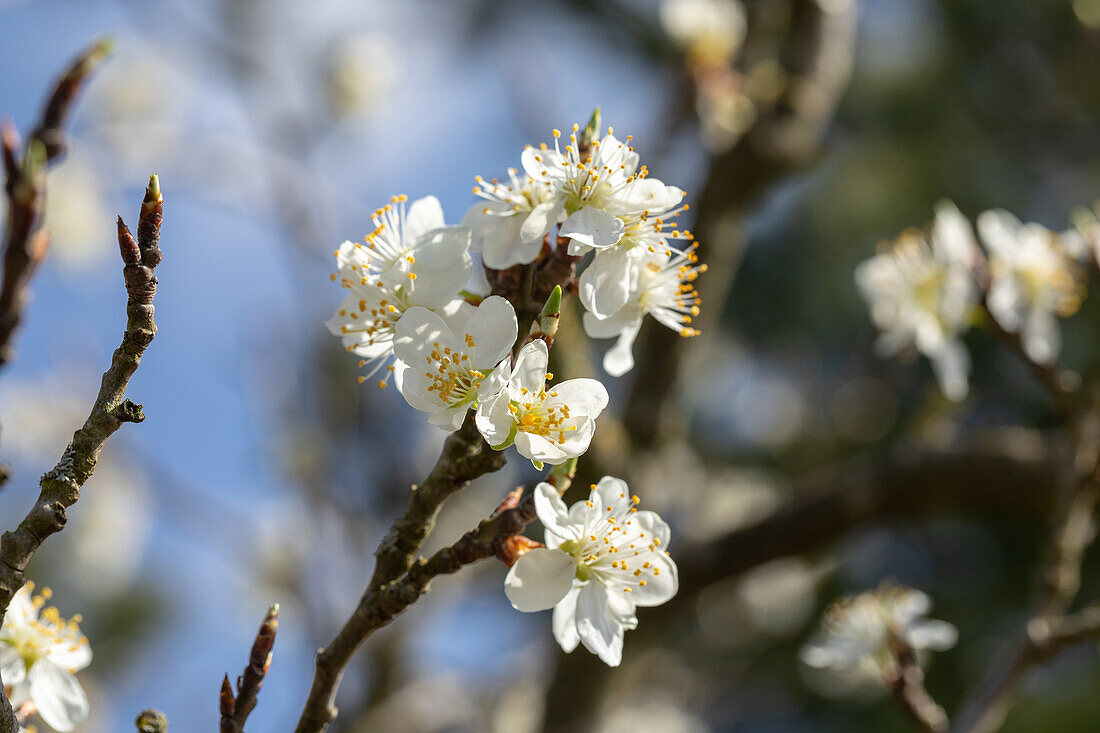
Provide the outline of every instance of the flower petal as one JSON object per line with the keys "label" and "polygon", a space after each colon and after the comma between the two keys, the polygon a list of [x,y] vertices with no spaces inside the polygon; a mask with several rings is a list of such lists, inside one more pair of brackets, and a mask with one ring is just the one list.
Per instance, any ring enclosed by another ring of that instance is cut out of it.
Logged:
{"label": "flower petal", "polygon": [[569,653],[575,650],[580,640],[576,624],[576,616],[577,598],[581,588],[577,586],[570,590],[566,595],[554,608],[552,622],[553,633],[555,638],[564,652]]}
{"label": "flower petal", "polygon": [[538,548],[529,551],[520,557],[512,567],[505,579],[505,592],[513,607],[522,612],[535,612],[552,608],[562,600],[572,587],[576,571],[576,564],[573,557],[562,551],[545,548]]}
{"label": "flower petal", "polygon": [[445,226],[444,216],[440,201],[435,197],[429,195],[415,201],[407,208],[405,220],[405,234],[407,242],[416,242],[423,235],[435,229]]}
{"label": "flower petal", "polygon": [[515,445],[518,452],[533,462],[537,461],[553,465],[558,465],[570,457],[569,453],[541,436],[526,432],[519,432],[515,437]]}
{"label": "flower petal", "polygon": [[607,665],[614,667],[620,665],[623,645],[624,625],[618,615],[612,610],[606,589],[600,582],[589,582],[581,588],[577,598],[576,621],[577,631],[581,641],[587,650],[595,654]]}
{"label": "flower petal", "polygon": [[958,637],[958,631],[953,625],[947,622],[938,620],[924,620],[908,627],[905,632],[906,642],[915,649],[927,649],[939,651],[945,650],[954,646]]}
{"label": "flower petal", "polygon": [[505,299],[499,296],[490,296],[481,302],[474,313],[467,322],[465,331],[474,343],[474,365],[477,369],[488,370],[493,368],[509,353],[517,338],[518,328],[516,314],[511,304]]}
{"label": "flower petal", "polygon": [[75,676],[48,660],[39,660],[30,668],[29,677],[31,695],[39,715],[45,723],[55,730],[63,733],[72,730],[87,718],[89,707],[87,697]]}
{"label": "flower petal", "polygon": [[535,490],[534,501],[537,515],[548,533],[555,535],[562,540],[579,539],[584,526],[578,526],[570,521],[568,510],[557,491],[552,485],[540,481]]}
{"label": "flower petal", "polygon": [[582,244],[600,249],[612,246],[618,243],[625,232],[625,226],[619,218],[605,211],[591,206],[587,206],[575,212],[564,221],[559,229],[561,236],[568,237]]}

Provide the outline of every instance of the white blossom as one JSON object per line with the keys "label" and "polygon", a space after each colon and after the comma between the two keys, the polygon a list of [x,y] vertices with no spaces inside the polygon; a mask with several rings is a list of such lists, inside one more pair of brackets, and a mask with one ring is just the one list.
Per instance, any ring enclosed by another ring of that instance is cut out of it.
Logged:
{"label": "white blossom", "polygon": [[802,648],[799,658],[810,667],[849,671],[858,669],[861,663],[870,660],[882,669],[894,660],[891,642],[894,637],[916,651],[929,650],[941,651],[951,648],[957,640],[957,629],[947,622],[925,618],[931,607],[930,597],[920,591],[896,586],[884,586],[877,589],[841,599],[828,608],[823,616],[821,630],[813,640]]}
{"label": "white blossom", "polygon": [[515,168],[508,170],[509,179],[504,182],[496,180],[488,181],[478,176],[474,193],[486,201],[474,204],[464,217],[463,224],[472,230],[471,250],[482,254],[482,259],[486,267],[501,270],[519,264],[529,264],[539,256],[545,237],[558,222],[546,216],[544,208],[535,213],[535,209],[552,200],[554,194],[552,184],[547,180],[536,180],[525,173],[521,178]]}
{"label": "white blossom", "polygon": [[534,207],[523,226],[524,239],[559,222],[559,235],[572,239],[569,254],[582,254],[590,249],[602,249],[616,245],[625,233],[625,225],[619,217],[637,215],[649,210],[666,210],[680,201],[684,195],[680,189],[646,177],[648,173],[644,166],[639,167],[639,157],[629,145],[630,138],[624,143],[615,138],[611,131],[582,155],[577,135],[579,125],[575,125],[563,153],[559,146],[560,131],[554,130],[554,147],[527,148],[522,155],[523,170],[535,181],[545,181],[550,184],[551,197]]}
{"label": "white blossom", "polygon": [[52,593],[45,587],[40,595],[32,597],[33,583],[27,583],[11,600],[0,631],[0,672],[11,703],[17,709],[31,706],[45,723],[56,731],[70,731],[87,718],[89,707],[85,693],[74,675],[89,665],[92,655],[87,639],[79,631],[79,615],[68,621],[62,618],[55,607],[44,607]]}
{"label": "white blossom", "polygon": [[517,336],[517,319],[511,303],[499,296],[489,296],[476,308],[464,308],[447,318],[420,306],[410,308],[398,322],[396,330],[395,353],[399,361],[395,365],[395,384],[411,407],[428,413],[431,423],[447,430],[458,430],[470,406],[476,408],[479,401],[499,393],[503,387],[502,373],[493,370],[508,356]]}
{"label": "white blossom", "polygon": [[466,284],[472,271],[472,261],[469,254],[470,232],[466,227],[445,227],[441,207],[434,197],[422,198],[406,208],[406,196],[395,196],[390,204],[376,211],[373,220],[376,227],[363,244],[345,242],[337,251],[338,273],[333,275],[348,292],[335,314],[326,324],[332,334],[340,335],[346,349],[362,357],[362,364],[373,363],[373,368],[368,377],[391,360],[396,325],[405,311],[414,306],[437,310],[449,304]]}
{"label": "white blossom", "polygon": [[[684,251],[672,250],[651,252],[643,248],[635,255],[628,254],[620,260],[627,273],[626,301],[619,309],[602,318],[591,310],[583,315],[583,327],[591,338],[606,338],[617,337],[617,343],[604,355],[603,368],[612,376],[621,376],[633,368],[632,346],[646,314],[652,315],[658,322],[686,337],[698,335],[699,331],[690,325],[699,313],[699,296],[693,284],[699,274],[706,271],[706,265],[698,263],[694,244]],[[613,251],[599,256],[615,256]]]}
{"label": "white blossom", "polygon": [[574,650],[579,642],[611,667],[621,662],[624,631],[637,627],[636,607],[658,606],[672,598],[678,590],[677,567],[667,553],[670,535],[669,526],[654,512],[635,509],[639,498],[630,496],[628,486],[620,479],[606,476],[593,486],[589,498],[567,509],[554,487],[542,482],[535,488],[536,513],[546,529],[546,547],[528,551],[515,562],[505,581],[506,594],[517,611],[532,612],[553,608],[553,635],[566,653]]}
{"label": "white blossom", "polygon": [[990,312],[1005,330],[1019,333],[1027,356],[1038,363],[1051,363],[1057,356],[1061,347],[1061,333],[1056,317],[1072,315],[1078,308],[1084,293],[1075,264],[1068,258],[1059,235],[1038,224],[1023,224],[1006,210],[986,211],[977,218],[978,230],[990,256],[989,268],[991,281],[987,301]]}
{"label": "white blossom", "polygon": [[545,342],[538,339],[525,345],[520,351],[513,368],[506,358],[489,378],[505,385],[497,395],[480,401],[476,416],[477,427],[487,442],[498,450],[514,443],[519,453],[540,467],[545,463],[556,465],[581,455],[587,450],[594,432],[596,419],[608,403],[608,393],[599,381],[587,378],[568,380],[548,389],[547,382],[553,376],[547,373],[548,351]]}
{"label": "white blossom", "polygon": [[968,328],[979,294],[971,269],[978,252],[971,225],[951,203],[943,202],[937,206],[930,239],[918,231],[907,231],[886,251],[860,264],[855,273],[856,282],[870,307],[872,319],[882,333],[876,345],[881,355],[890,356],[911,345],[930,359],[941,389],[949,399],[959,401],[968,394],[969,355],[960,338]]}

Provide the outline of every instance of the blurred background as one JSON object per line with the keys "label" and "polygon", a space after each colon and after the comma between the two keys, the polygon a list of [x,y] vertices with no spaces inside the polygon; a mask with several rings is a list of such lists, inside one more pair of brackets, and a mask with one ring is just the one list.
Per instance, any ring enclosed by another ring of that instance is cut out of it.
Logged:
{"label": "blurred background", "polygon": [[[134,221],[147,175],[158,171],[166,197],[155,340],[128,391],[149,417],[112,438],[67,527],[35,558],[29,577],[52,588],[62,614],[82,613],[96,658],[80,677],[93,702],[87,732],[126,730],[143,706],[164,709],[176,731],[213,730],[222,674],[238,675],[267,603],[283,604],[275,658],[250,728],[286,731],[297,717],[312,675],[312,656],[348,616],[368,578],[375,542],[434,460],[443,437],[393,391],[356,384],[356,362],[322,326],[342,296],[330,282],[335,246],[370,231],[369,214],[392,194],[436,195],[454,224],[474,202],[473,176],[501,176],[522,150],[602,108],[604,121],[634,142],[653,175],[687,190],[705,262],[703,337],[672,345],[663,333],[642,334],[637,370],[617,381],[597,370],[605,344],[586,345],[567,313],[561,343],[572,346],[558,376],[601,375],[621,423],[607,419],[581,473],[619,475],[670,521],[685,587],[669,607],[642,610],[620,668],[609,671],[583,652],[562,656],[551,638],[549,616],[514,613],[501,591],[505,568],[493,561],[436,581],[428,597],[370,640],[342,685],[336,731],[908,731],[908,723],[872,681],[810,674],[796,659],[825,603],[889,578],[924,589],[937,601],[933,615],[960,627],[960,644],[931,661],[927,685],[949,712],[984,672],[999,641],[1022,618],[1053,497],[1062,440],[1052,408],[1025,368],[979,332],[969,338],[976,366],[969,400],[957,407],[940,398],[926,360],[882,361],[873,356],[874,331],[853,285],[852,270],[882,240],[931,218],[934,201],[950,197],[969,216],[998,206],[1059,231],[1100,189],[1100,0],[752,0],[704,10],[647,0],[506,0],[367,2],[264,0],[0,0],[0,112],[28,130],[55,75],[90,41],[110,33],[118,45],[77,104],[69,155],[49,173],[50,258],[35,280],[14,362],[0,378],[2,456],[16,472],[0,496],[4,527],[15,525],[88,409],[122,328],[124,299],[112,217]],[[1098,648],[1093,644],[1068,651],[1028,678],[1006,731],[1088,731],[1100,714]],[[514,460],[450,501],[428,549],[456,539],[529,474]],[[1091,300],[1066,326],[1065,363],[1087,376],[1100,369],[1100,306]],[[1088,563],[1083,597],[1096,596],[1100,568]]]}

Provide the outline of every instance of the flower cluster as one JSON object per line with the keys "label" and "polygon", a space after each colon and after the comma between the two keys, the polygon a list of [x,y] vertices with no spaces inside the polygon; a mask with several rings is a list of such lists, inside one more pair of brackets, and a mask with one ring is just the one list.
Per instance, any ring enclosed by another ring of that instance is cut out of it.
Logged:
{"label": "flower cluster", "polygon": [[62,618],[56,608],[45,605],[53,593],[44,587],[39,595],[32,596],[34,584],[29,582],[11,599],[0,631],[0,673],[12,706],[25,718],[35,714],[56,731],[70,731],[86,719],[89,710],[88,701],[74,673],[88,666],[93,657],[87,639],[79,631],[79,615],[69,620]]}
{"label": "flower cluster", "polygon": [[957,630],[950,623],[926,618],[931,606],[930,597],[919,591],[898,586],[885,585],[877,589],[841,599],[829,607],[822,618],[821,629],[816,638],[802,648],[800,656],[804,663],[814,668],[828,668],[843,672],[855,669],[860,663],[870,660],[882,671],[895,661],[897,645],[903,645],[917,652],[928,650],[942,651],[951,648],[957,640]]}
{"label": "flower cluster", "polygon": [[1057,234],[1035,223],[1023,224],[1005,210],[986,211],[977,218],[977,230],[984,248],[984,255],[969,221],[950,202],[939,203],[930,232],[907,230],[879,254],[861,264],[856,271],[856,283],[870,306],[872,318],[882,333],[877,347],[886,356],[913,347],[930,359],[942,392],[951,400],[959,401],[967,396],[970,358],[962,339],[975,319],[980,304],[1004,331],[1019,334],[1022,346],[1029,359],[1041,364],[1052,363],[1061,349],[1060,329],[1056,317],[1072,315],[1078,308],[1084,293],[1077,257],[1093,256],[1085,234]]}
{"label": "flower cluster", "polygon": [[[446,225],[440,202],[431,196],[412,202],[399,195],[373,214],[373,229],[361,243],[345,242],[335,251],[339,271],[331,277],[348,292],[327,326],[369,370],[361,382],[384,370],[377,384],[384,388],[391,379],[408,404],[444,431],[458,431],[473,411],[473,423],[489,446],[498,451],[513,446],[538,469],[560,465],[570,476],[576,459],[586,452],[610,397],[598,379],[578,378],[555,382],[548,363],[563,292],[576,292],[584,308],[583,329],[594,338],[618,338],[603,360],[607,372],[616,377],[633,368],[632,344],[646,314],[684,336],[693,336],[700,303],[693,282],[706,268],[698,262],[692,234],[675,222],[686,209],[683,191],[651,177],[629,142],[618,140],[610,129],[598,139],[598,113],[581,135],[576,124],[564,148],[555,129],[553,146],[528,147],[521,155],[522,173],[513,168],[505,181],[477,179],[476,195],[480,198],[457,227]],[[668,526],[653,512],[638,512],[622,480],[607,477],[593,487],[592,498],[567,512],[555,488],[542,482],[534,493],[538,514],[547,529],[547,548],[527,540],[506,581],[507,595],[521,611],[555,607],[554,634],[568,652],[581,643],[611,666],[620,662],[624,630],[636,626],[635,607],[661,604],[677,592],[676,568],[667,554]],[[485,295],[471,284],[474,252],[499,288]],[[550,291],[550,296],[532,324],[521,323]],[[552,270],[556,281],[535,286],[536,274]]]}
{"label": "flower cluster", "polygon": [[[474,205],[463,220],[473,233],[471,250],[481,253],[485,266],[497,270],[532,263],[548,244],[550,231],[557,225],[559,237],[568,241],[568,255],[594,254],[579,279],[580,299],[586,311],[583,326],[592,338],[619,338],[604,360],[605,371],[619,377],[634,367],[630,349],[644,316],[649,314],[662,324],[686,336],[698,335],[692,324],[699,311],[699,299],[693,283],[706,266],[698,263],[691,232],[677,225],[677,217],[687,209],[682,190],[652,178],[629,142],[617,139],[610,128],[604,138],[584,144],[576,124],[563,149],[560,131],[553,130],[553,148],[545,144],[525,149],[521,157],[523,172],[509,170],[507,181],[478,179],[474,192],[485,201]],[[672,242],[687,243],[683,249],[673,249]]]}

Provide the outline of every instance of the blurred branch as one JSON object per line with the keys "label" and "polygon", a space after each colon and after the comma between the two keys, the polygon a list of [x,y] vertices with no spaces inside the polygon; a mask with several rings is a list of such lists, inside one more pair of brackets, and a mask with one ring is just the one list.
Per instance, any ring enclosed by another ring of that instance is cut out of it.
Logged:
{"label": "blurred branch", "polygon": [[[897,446],[886,455],[865,456],[813,473],[794,483],[790,500],[768,516],[701,545],[684,548],[676,555],[681,577],[680,598],[688,599],[708,584],[738,574],[770,560],[819,550],[867,522],[912,519],[948,515],[988,518],[992,516],[1035,518],[1050,517],[1067,478],[1057,451],[1034,445],[1009,431],[995,431],[976,444],[937,448],[908,445]],[[676,598],[668,606],[680,603]]]}
{"label": "blurred branch", "polygon": [[[788,34],[779,60],[788,78],[785,88],[772,105],[758,107],[756,124],[729,151],[713,157],[697,205],[695,232],[701,237],[699,255],[710,266],[707,274],[697,285],[713,316],[703,330],[713,332],[740,259],[740,249],[727,242],[736,231],[733,222],[784,176],[811,163],[817,156],[822,138],[848,82],[854,50],[856,9],[854,0],[792,0]],[[645,448],[655,445],[665,426],[653,416],[664,417],[663,407],[676,387],[683,350],[683,339],[676,333],[647,322],[639,340],[636,372],[647,376],[634,381],[623,418],[634,445]]]}
{"label": "blurred branch", "polygon": [[279,605],[275,603],[270,607],[259,629],[250,652],[248,664],[237,681],[237,694],[235,698],[227,675],[223,678],[219,699],[221,719],[220,726],[220,733],[242,733],[248,716],[255,707],[260,690],[272,660],[274,644],[278,626]]}
{"label": "blurred branch", "polygon": [[64,152],[66,144],[63,127],[75,98],[92,70],[104,59],[111,49],[111,41],[101,40],[90,47],[76,59],[57,83],[44,109],[42,118],[20,155],[19,137],[13,126],[6,122],[2,129],[3,157],[6,176],[5,192],[8,204],[8,215],[3,244],[3,277],[0,286],[0,368],[12,359],[11,338],[21,322],[27,286],[36,268],[45,257],[48,247],[48,237],[40,225],[45,203],[45,167]]}
{"label": "blurred branch", "polygon": [[896,635],[891,634],[890,640],[894,648],[895,663],[888,666],[884,672],[883,677],[888,689],[897,703],[910,718],[926,733],[946,733],[949,721],[942,707],[937,704],[928,692],[924,684],[924,674],[917,660],[913,649]]}
{"label": "blurred branch", "polygon": [[[158,244],[162,214],[162,199],[158,178],[154,175],[150,180],[141,208],[136,241],[120,217],[118,221],[118,238],[124,266],[123,273],[128,298],[126,307],[127,325],[120,345],[113,355],[88,419],[76,432],[57,465],[40,480],[40,494],[34,506],[15,530],[6,532],[0,538],[0,621],[14,595],[24,585],[26,565],[45,539],[66,525],[66,509],[78,501],[80,489],[93,472],[100,452],[107,439],[126,422],[140,422],[145,419],[141,406],[124,398],[126,389],[156,331],[153,302],[157,286],[154,270],[163,258]],[[0,733],[14,733],[16,724],[6,696],[0,695]]]}
{"label": "blurred branch", "polygon": [[[887,453],[859,457],[812,473],[792,483],[787,501],[765,517],[703,543],[679,544],[675,554],[681,580],[678,595],[662,606],[646,610],[646,619],[634,633],[631,650],[660,643],[673,619],[694,618],[698,593],[712,584],[740,574],[774,559],[822,550],[868,522],[901,521],[948,515],[987,520],[993,516],[1035,520],[1053,515],[1057,497],[1073,477],[1066,476],[1064,454],[1056,446],[1038,445],[1017,431],[1000,430],[984,435],[970,443],[941,448],[900,444]],[[588,655],[558,655],[558,667],[548,696],[549,709],[544,731],[586,731],[595,729],[597,704],[603,689],[624,671],[607,669]],[[568,704],[552,704],[568,691]]]}

